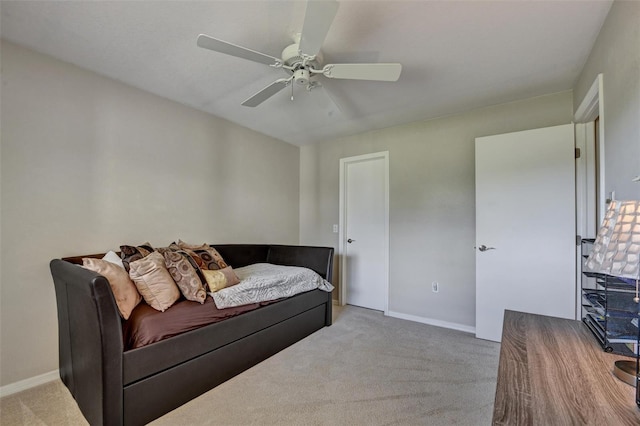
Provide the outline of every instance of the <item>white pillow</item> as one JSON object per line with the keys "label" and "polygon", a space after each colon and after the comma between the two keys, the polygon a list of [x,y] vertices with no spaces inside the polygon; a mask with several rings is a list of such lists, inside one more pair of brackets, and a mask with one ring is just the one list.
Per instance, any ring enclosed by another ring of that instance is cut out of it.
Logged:
{"label": "white pillow", "polygon": [[113,251],[108,251],[102,259],[111,263],[113,263],[123,268],[124,270],[124,266],[121,258]]}

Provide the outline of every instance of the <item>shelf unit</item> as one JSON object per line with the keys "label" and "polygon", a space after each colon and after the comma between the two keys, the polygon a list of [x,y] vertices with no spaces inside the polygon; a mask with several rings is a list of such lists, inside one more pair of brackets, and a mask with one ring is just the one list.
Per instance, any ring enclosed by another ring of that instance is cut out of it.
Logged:
{"label": "shelf unit", "polygon": [[637,356],[639,347],[638,306],[633,300],[635,293],[635,281],[590,271],[583,265],[591,250],[595,239],[582,239],[581,251],[583,259],[582,264],[582,319],[605,351],[628,356]]}

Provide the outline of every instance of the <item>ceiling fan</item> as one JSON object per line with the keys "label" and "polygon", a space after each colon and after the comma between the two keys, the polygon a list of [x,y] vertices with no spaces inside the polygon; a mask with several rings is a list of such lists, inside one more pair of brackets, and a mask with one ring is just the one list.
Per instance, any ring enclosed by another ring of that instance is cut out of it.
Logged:
{"label": "ceiling fan", "polygon": [[268,65],[274,68],[281,68],[289,74],[289,78],[282,78],[275,81],[243,102],[243,106],[253,107],[257,106],[294,82],[310,91],[320,85],[316,78],[321,75],[327,78],[384,81],[397,81],[403,67],[398,63],[363,63],[323,64],[320,50],[339,7],[339,3],[334,0],[308,0],[306,9],[302,32],[291,45],[285,47],[280,58],[275,57],[218,39],[202,34],[198,35],[197,46],[210,50]]}

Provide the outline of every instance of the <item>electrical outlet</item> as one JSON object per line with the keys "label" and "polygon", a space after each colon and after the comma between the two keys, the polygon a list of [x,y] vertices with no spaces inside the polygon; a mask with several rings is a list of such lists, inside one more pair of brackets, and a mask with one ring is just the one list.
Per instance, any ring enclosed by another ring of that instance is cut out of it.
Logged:
{"label": "electrical outlet", "polygon": [[333,227],[333,233],[338,233],[339,231],[338,225],[336,224],[334,224]]}
{"label": "electrical outlet", "polygon": [[437,281],[433,281],[435,282],[432,282],[432,290],[434,293],[438,293],[439,291],[439,283]]}

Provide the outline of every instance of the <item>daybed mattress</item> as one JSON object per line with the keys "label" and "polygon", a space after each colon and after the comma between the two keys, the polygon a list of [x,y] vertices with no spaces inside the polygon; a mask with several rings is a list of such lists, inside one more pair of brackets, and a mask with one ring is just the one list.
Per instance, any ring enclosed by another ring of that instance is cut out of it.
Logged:
{"label": "daybed mattress", "polygon": [[143,302],[134,309],[129,319],[124,322],[123,335],[125,351],[145,346],[203,326],[221,321],[255,309],[274,302],[265,302],[249,304],[241,306],[222,309],[217,308],[212,298],[209,295],[203,304],[182,299],[164,312],[159,312]]}

